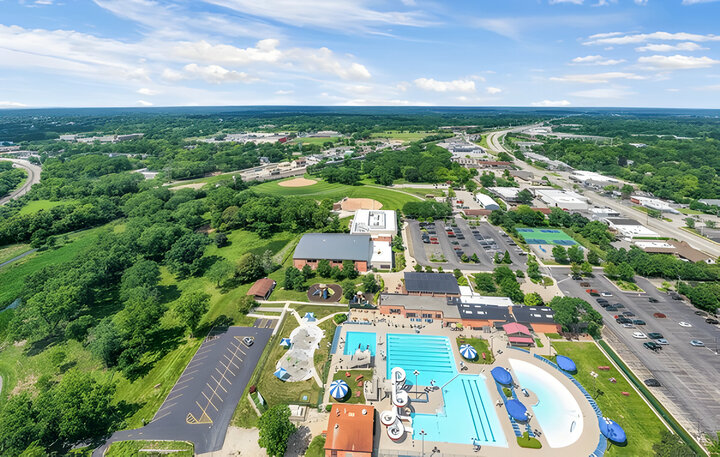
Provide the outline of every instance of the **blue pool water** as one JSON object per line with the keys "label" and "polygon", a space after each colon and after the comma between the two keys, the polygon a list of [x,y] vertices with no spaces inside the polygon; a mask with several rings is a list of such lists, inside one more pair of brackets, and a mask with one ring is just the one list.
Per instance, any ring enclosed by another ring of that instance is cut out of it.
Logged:
{"label": "blue pool water", "polygon": [[450,341],[447,337],[415,334],[387,334],[387,373],[389,374],[394,367],[400,367],[405,370],[408,384],[415,384],[416,379],[413,373],[416,369],[419,373],[417,381],[420,386],[430,386],[430,381],[435,380],[438,386],[445,384],[457,374],[456,368]]}
{"label": "blue pool water", "polygon": [[376,334],[371,332],[347,332],[344,350],[344,355],[353,355],[359,346],[364,350],[369,346],[370,351],[372,356],[375,356],[376,352]]}

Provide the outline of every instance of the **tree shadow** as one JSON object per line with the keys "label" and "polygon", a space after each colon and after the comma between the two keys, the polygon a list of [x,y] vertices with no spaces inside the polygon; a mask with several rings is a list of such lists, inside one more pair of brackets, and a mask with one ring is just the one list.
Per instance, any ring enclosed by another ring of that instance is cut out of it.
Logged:
{"label": "tree shadow", "polygon": [[226,331],[228,327],[232,325],[233,319],[228,316],[223,314],[217,317],[213,320],[209,322],[204,322],[197,328],[195,332],[195,336],[199,338],[199,337],[207,335],[213,328],[217,332],[222,332]]}
{"label": "tree shadow", "polygon": [[159,297],[160,303],[168,303],[177,300],[181,295],[180,291],[176,284],[170,285],[161,285],[157,286]]}
{"label": "tree shadow", "polygon": [[29,341],[24,351],[24,355],[31,357],[39,354],[51,347],[56,343],[62,339],[56,335],[50,335],[45,337],[38,340]]}
{"label": "tree shadow", "polygon": [[77,361],[76,360],[72,360],[65,363],[61,364],[58,368],[61,373],[65,373],[66,372],[77,365]]}

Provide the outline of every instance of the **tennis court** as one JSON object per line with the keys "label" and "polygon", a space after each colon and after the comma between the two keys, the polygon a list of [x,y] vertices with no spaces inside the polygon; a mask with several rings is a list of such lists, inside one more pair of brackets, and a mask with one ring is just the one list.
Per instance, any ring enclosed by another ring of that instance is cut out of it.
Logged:
{"label": "tennis court", "polygon": [[571,246],[577,244],[572,238],[560,229],[546,228],[548,229],[528,228],[517,228],[517,232],[520,233],[528,244],[548,244],[566,246]]}

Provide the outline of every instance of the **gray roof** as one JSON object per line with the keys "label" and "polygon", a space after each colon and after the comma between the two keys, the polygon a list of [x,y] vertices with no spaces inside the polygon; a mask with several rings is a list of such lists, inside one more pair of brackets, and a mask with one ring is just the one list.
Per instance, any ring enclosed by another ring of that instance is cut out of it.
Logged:
{"label": "gray roof", "polygon": [[408,272],[404,273],[405,287],[408,292],[430,293],[443,294],[453,294],[460,295],[460,292],[457,280],[452,274],[448,273]]}
{"label": "gray roof", "polygon": [[311,233],[303,235],[294,252],[293,259],[319,259],[364,261],[369,262],[372,250],[371,238],[369,234],[357,234],[353,235],[340,233]]}
{"label": "gray roof", "polygon": [[625,225],[632,226],[641,225],[641,223],[633,219],[620,217],[618,218],[607,218],[606,220],[610,223],[614,224],[615,225]]}
{"label": "gray roof", "polygon": [[704,204],[714,206],[720,206],[720,199],[700,199],[698,201]]}
{"label": "gray roof", "polygon": [[532,307],[519,305],[521,306],[513,306],[512,311],[516,321],[523,324],[530,324],[534,323],[538,324],[545,323],[555,323],[554,312],[550,307]]}
{"label": "gray roof", "polygon": [[459,318],[460,316],[456,305],[452,304],[446,297],[430,296],[423,296],[403,294],[393,294],[383,293],[380,297],[380,302],[382,305],[397,306],[401,306],[408,310],[441,311],[446,318]]}
{"label": "gray roof", "polygon": [[508,307],[482,304],[477,304],[457,303],[461,317],[465,319],[490,320],[507,321],[511,320]]}

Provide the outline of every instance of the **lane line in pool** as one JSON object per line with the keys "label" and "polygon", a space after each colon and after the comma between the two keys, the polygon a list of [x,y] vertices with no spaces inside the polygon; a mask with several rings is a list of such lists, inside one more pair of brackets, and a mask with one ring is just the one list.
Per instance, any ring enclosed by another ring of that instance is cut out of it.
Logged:
{"label": "lane line in pool", "polygon": [[[470,386],[470,395],[468,395],[468,381],[464,379],[461,380],[467,403],[470,413],[477,438],[479,439],[480,435],[478,429],[477,422],[475,419],[476,412],[479,419],[477,420],[481,422],[480,426],[482,430],[483,434],[483,438],[487,443],[487,435],[483,426],[480,416],[479,411],[476,411],[477,405],[474,399],[474,393],[472,390],[472,386]],[[473,397],[473,401],[471,402],[469,397]]]}
{"label": "lane line in pool", "polygon": [[475,387],[477,390],[486,420],[487,425],[488,423],[488,428],[493,442],[496,442],[493,429],[492,428],[485,404],[481,394],[479,385],[477,381],[475,381]]}

